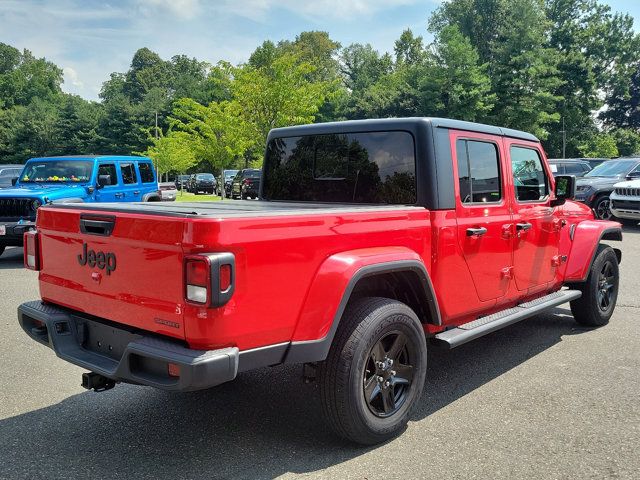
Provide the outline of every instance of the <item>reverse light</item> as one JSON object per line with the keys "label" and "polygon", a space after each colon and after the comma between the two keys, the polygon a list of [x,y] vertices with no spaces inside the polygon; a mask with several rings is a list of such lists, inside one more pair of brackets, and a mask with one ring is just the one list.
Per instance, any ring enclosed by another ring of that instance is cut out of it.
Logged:
{"label": "reverse light", "polygon": [[186,260],[185,266],[186,276],[186,297],[189,301],[201,304],[206,304],[209,297],[209,293],[208,291],[211,284],[210,279],[210,271],[208,262],[203,259],[197,259],[191,258]]}
{"label": "reverse light", "polygon": [[235,256],[230,253],[212,253],[186,256],[184,261],[185,277],[185,298],[188,302],[203,306],[219,307],[227,303],[233,294],[235,283]]}
{"label": "reverse light", "polygon": [[40,264],[38,240],[38,234],[36,230],[29,230],[24,233],[23,238],[24,266],[28,269],[37,271],[40,270]]}

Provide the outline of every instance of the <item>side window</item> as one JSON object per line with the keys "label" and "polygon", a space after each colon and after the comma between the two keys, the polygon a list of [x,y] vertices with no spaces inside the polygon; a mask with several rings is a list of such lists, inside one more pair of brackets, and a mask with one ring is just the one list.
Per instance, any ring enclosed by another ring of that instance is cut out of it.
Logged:
{"label": "side window", "polygon": [[580,164],[576,163],[574,164],[566,164],[566,173],[570,175],[578,175],[582,173],[583,172],[582,165]]}
{"label": "side window", "polygon": [[110,175],[110,185],[116,185],[118,182],[115,164],[100,164],[98,168],[98,177],[102,175]]}
{"label": "side window", "polygon": [[150,183],[154,182],[154,177],[152,167],[150,163],[146,162],[142,162],[138,164],[141,179],[143,183]]}
{"label": "side window", "polygon": [[531,148],[512,146],[510,150],[512,170],[513,173],[516,196],[517,201],[539,201],[544,199],[549,193],[549,183],[543,168],[541,159],[537,150]]}
{"label": "side window", "polygon": [[501,192],[500,171],[498,153],[495,144],[488,142],[457,139],[456,147],[460,193],[462,204],[498,202],[502,197]]}
{"label": "side window", "polygon": [[122,163],[120,164],[123,181],[124,184],[133,184],[137,183],[137,178],[135,169],[133,163]]}

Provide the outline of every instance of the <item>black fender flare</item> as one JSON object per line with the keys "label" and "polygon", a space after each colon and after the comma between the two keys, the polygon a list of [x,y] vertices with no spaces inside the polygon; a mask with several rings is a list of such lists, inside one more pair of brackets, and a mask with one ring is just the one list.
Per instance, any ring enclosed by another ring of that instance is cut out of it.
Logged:
{"label": "black fender flare", "polygon": [[366,265],[357,270],[351,278],[343,292],[341,300],[333,320],[331,327],[325,337],[315,340],[295,341],[291,343],[284,358],[282,363],[302,363],[322,361],[326,359],[345,309],[358,282],[365,278],[382,274],[407,271],[416,273],[421,280],[421,284],[427,301],[427,306],[432,324],[441,325],[442,321],[439,307],[432,283],[423,263],[416,260],[400,260],[391,262]]}

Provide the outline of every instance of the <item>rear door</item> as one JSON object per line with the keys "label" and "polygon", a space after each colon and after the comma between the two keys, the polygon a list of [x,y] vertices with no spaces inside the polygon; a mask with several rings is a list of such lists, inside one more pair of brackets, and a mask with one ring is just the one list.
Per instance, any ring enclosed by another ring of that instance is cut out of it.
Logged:
{"label": "rear door", "polygon": [[455,160],[454,165],[458,181],[456,183],[456,208],[458,228],[458,240],[476,289],[479,300],[483,302],[497,299],[505,295],[509,286],[512,261],[511,216],[509,198],[506,194],[504,156],[502,152],[502,138],[495,136],[451,131],[451,142]]}
{"label": "rear door", "polygon": [[130,202],[141,201],[142,197],[141,190],[142,190],[139,177],[134,162],[119,162],[119,165],[121,173],[122,183],[120,201],[125,201]]}
{"label": "rear door", "polygon": [[514,274],[517,288],[521,291],[540,290],[553,280],[555,276],[561,226],[561,220],[550,205],[550,193],[552,185],[551,172],[547,170],[542,150],[539,144],[512,139],[505,139],[505,147],[510,159],[509,164],[513,181],[512,186],[514,223],[516,228],[514,246]]}

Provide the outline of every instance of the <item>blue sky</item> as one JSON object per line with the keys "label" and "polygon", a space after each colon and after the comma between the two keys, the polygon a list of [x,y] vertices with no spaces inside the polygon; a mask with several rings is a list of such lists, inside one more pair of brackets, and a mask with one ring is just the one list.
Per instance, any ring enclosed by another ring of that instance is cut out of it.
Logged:
{"label": "blue sky", "polygon": [[[91,99],[97,99],[101,85],[113,71],[123,72],[127,70],[133,54],[138,48],[148,47],[167,59],[176,54],[183,54],[213,63],[223,59],[236,63],[246,61],[250,53],[264,40],[293,39],[301,30],[327,30],[331,37],[345,46],[355,42],[370,43],[380,51],[392,51],[394,42],[404,29],[408,28],[430,40],[426,27],[428,16],[441,2],[437,0],[129,0],[94,1],[88,0],[0,0],[0,42],[31,50],[36,56],[48,58],[64,69],[65,77],[64,90]],[[636,20],[636,31],[640,26],[640,2],[636,0],[606,0],[613,10],[631,14]]]}

